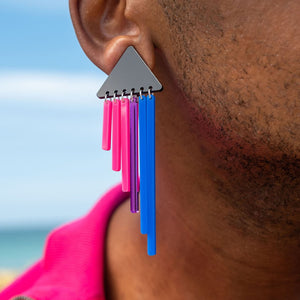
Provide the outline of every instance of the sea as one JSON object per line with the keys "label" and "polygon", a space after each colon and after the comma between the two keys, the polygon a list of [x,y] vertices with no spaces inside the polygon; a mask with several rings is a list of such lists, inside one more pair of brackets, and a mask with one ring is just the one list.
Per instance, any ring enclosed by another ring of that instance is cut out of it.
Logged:
{"label": "sea", "polygon": [[43,255],[43,251],[46,238],[48,234],[54,227],[50,226],[45,228],[22,228],[4,229],[0,229],[0,270],[6,270],[18,272],[18,273],[23,271],[29,267]]}

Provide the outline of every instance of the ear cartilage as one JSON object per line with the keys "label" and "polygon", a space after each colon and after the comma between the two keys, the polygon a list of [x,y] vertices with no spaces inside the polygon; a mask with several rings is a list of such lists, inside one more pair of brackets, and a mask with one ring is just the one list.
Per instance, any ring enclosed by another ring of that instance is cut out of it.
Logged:
{"label": "ear cartilage", "polygon": [[120,117],[121,111],[120,100],[116,99],[114,99],[112,103],[112,118],[113,122],[112,147],[112,170],[116,171],[120,171],[121,169],[121,115]]}
{"label": "ear cartilage", "polygon": [[104,102],[103,111],[103,126],[102,145],[102,149],[107,151],[111,149],[111,131],[112,111],[112,102],[106,99]]}
{"label": "ear cartilage", "polygon": [[[117,171],[122,170],[122,190],[125,192],[130,192],[130,212],[135,213],[140,212],[141,224],[141,233],[147,234],[147,251],[148,255],[156,255],[156,180],[155,157],[155,97],[153,93],[163,90],[161,84],[134,48],[130,46],[125,51],[96,95],[100,98],[104,100],[103,145],[103,149],[109,150],[111,141],[111,118],[113,123],[112,139],[112,170]],[[139,166],[140,168],[140,178],[139,175]],[[148,96],[144,96],[147,92]],[[126,98],[130,95],[130,99]]]}

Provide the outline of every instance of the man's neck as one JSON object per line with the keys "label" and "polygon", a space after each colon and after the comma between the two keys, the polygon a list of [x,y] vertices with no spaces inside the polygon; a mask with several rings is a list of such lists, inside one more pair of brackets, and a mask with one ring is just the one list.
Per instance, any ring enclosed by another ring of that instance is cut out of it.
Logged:
{"label": "man's neck", "polygon": [[[263,235],[251,224],[251,220],[243,216],[223,199],[215,184],[224,181],[224,174],[220,174],[213,162],[216,151],[211,144],[196,138],[187,120],[182,104],[183,100],[179,91],[169,95],[167,91],[175,89],[166,87],[165,99],[157,98],[157,234],[157,255],[153,257],[146,256],[146,239],[139,232],[139,217],[128,214],[128,202],[120,207],[113,216],[109,228],[107,250],[107,272],[109,299],[175,299],[199,300],[204,299],[222,300],[243,299],[299,299],[300,291],[300,268],[299,239],[276,239],[272,233]],[[243,227],[235,226],[241,222],[245,223]]]}
{"label": "man's neck", "polygon": [[[174,198],[157,198],[161,202],[165,202],[165,205],[159,205],[158,209],[157,238],[157,255],[153,257],[146,256],[146,238],[140,234],[139,215],[132,215],[128,214],[129,200],[120,206],[113,216],[109,227],[107,243],[107,258],[106,273],[108,300],[163,299],[182,299],[193,300],[210,299],[215,300],[264,299],[299,299],[300,280],[299,271],[299,255],[295,252],[298,248],[290,249],[283,249],[273,242],[259,241],[229,230],[222,220],[221,214],[215,216],[217,221],[211,222],[212,218],[205,210],[201,211],[204,206],[194,206],[194,212],[183,209],[188,203],[186,198],[182,198],[182,206],[177,209],[173,209],[168,206]],[[209,198],[203,197],[203,202],[209,202]]]}

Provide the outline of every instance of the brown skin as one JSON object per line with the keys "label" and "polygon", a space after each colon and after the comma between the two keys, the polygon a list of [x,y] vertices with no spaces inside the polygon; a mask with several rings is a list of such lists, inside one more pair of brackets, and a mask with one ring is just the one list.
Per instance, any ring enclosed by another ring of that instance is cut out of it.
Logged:
{"label": "brown skin", "polygon": [[300,2],[296,0],[214,0],[70,0],[71,15],[78,38],[85,52],[98,67],[109,73],[127,47],[133,44],[164,85],[164,91],[157,95],[157,208],[158,254],[154,257],[146,256],[145,237],[139,234],[139,217],[128,213],[128,202],[121,205],[112,217],[108,232],[106,277],[108,299],[188,299],[232,300],[237,299],[300,299],[300,162],[299,86],[300,64]]}

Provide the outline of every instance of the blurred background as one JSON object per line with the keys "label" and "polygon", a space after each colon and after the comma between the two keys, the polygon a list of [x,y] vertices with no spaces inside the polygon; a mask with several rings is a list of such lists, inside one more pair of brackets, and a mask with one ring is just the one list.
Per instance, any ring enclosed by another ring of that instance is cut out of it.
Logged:
{"label": "blurred background", "polygon": [[101,142],[102,102],[95,95],[106,76],[86,58],[78,43],[70,20],[67,0],[0,0],[0,184],[0,288],[14,276],[28,267],[42,255],[43,247],[47,233],[56,226],[85,214],[105,191],[120,180],[120,174],[111,171],[111,154],[101,150]]}

